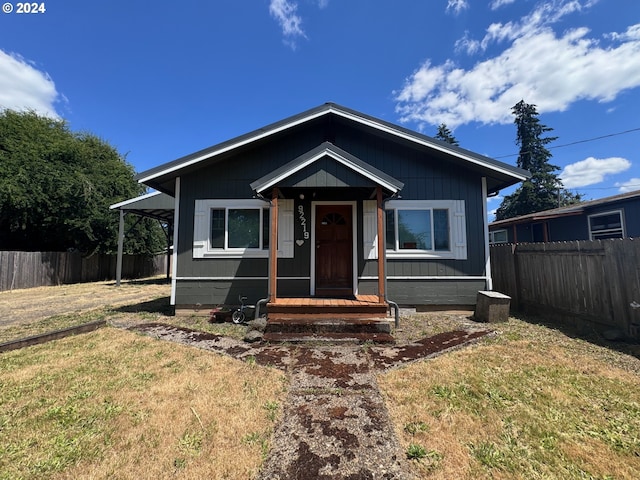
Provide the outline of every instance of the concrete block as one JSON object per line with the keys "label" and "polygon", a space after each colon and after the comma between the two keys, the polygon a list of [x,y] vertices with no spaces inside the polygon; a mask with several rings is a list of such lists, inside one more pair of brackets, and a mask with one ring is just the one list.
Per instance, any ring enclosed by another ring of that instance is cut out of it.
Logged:
{"label": "concrete block", "polygon": [[476,321],[493,323],[506,322],[509,316],[510,304],[511,297],[495,291],[479,291],[477,295],[477,299],[474,317]]}

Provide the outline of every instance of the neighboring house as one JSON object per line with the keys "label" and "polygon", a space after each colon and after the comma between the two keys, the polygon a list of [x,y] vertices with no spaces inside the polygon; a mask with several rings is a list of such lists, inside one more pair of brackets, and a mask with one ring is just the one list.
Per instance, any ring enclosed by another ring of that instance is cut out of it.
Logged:
{"label": "neighboring house", "polygon": [[175,198],[174,258],[171,302],[178,308],[201,308],[218,304],[238,304],[238,294],[247,295],[249,303],[292,297],[350,297],[375,294],[383,304],[388,300],[405,305],[475,305],[477,292],[491,287],[486,206],[487,196],[529,177],[528,172],[332,103],[326,104],[139,174],[138,181]]}
{"label": "neighboring house", "polygon": [[536,213],[493,222],[489,225],[490,233],[490,243],[512,243],[549,242],[579,240],[591,240],[634,237],[640,237],[640,190],[609,197],[585,202],[565,207],[543,211]]}

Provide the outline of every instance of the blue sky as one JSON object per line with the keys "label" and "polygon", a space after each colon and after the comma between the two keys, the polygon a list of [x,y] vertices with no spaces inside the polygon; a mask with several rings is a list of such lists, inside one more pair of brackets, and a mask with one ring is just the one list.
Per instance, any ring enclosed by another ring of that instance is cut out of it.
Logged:
{"label": "blue sky", "polygon": [[[433,136],[439,123],[447,123],[463,147],[515,165],[517,149],[511,107],[520,100],[538,105],[541,122],[554,129],[553,159],[566,186],[590,199],[640,189],[640,6],[639,0],[236,0],[196,1],[52,0],[44,2],[45,13],[18,14],[16,1],[12,13],[0,13],[0,107],[33,110],[66,119],[74,131],[88,130],[113,144],[139,172],[330,101]],[[500,196],[489,203],[489,211],[498,207]]]}

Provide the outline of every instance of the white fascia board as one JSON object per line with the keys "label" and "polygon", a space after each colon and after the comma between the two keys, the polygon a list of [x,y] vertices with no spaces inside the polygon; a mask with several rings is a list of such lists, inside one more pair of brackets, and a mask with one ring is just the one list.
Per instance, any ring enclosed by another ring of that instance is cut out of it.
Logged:
{"label": "white fascia board", "polygon": [[159,195],[162,192],[156,191],[149,193],[141,196],[130,199],[114,204],[109,207],[111,209],[115,209],[146,199]]}
{"label": "white fascia board", "polygon": [[334,113],[345,118],[355,121],[362,124],[413,142],[457,157],[469,162],[519,179],[522,181],[526,180],[528,177],[511,172],[496,166],[488,164],[472,157],[452,151],[441,146],[416,137],[407,133],[374,121],[360,117],[356,115],[340,110],[329,109]]}
{"label": "white fascia board", "polygon": [[325,149],[312,157],[311,157],[294,169],[288,171],[280,175],[261,187],[259,191],[264,191],[288,177],[312,164],[325,156],[328,156],[365,177],[384,187],[394,193],[397,193],[398,189],[394,186],[374,175],[364,170],[346,158],[329,149]]}
{"label": "white fascia board", "polygon": [[155,178],[165,175],[200,162],[207,159],[224,153],[256,141],[308,121],[322,116],[327,114],[332,110],[328,109],[316,113],[282,125],[276,128],[263,132],[226,146],[214,151],[207,153],[183,163],[171,167],[147,177],[142,178],[137,181],[140,183],[144,183]]}

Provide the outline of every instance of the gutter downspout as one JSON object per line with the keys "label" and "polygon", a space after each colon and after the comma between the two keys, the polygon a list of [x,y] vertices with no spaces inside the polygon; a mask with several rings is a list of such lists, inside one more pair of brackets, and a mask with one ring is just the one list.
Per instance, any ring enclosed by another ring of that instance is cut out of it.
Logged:
{"label": "gutter downspout", "polygon": [[[399,328],[400,324],[399,311],[399,307],[397,303],[393,301],[388,298],[387,269],[387,263],[386,244],[383,244],[384,248],[382,249],[383,255],[384,274],[385,297],[385,302],[389,304],[390,308],[393,308],[395,312],[395,328]],[[393,195],[383,200],[382,203],[383,210],[386,212],[385,206],[388,201],[399,196],[396,192]],[[386,232],[386,214],[384,218],[385,225],[383,225],[383,231]],[[383,242],[385,241],[382,237],[378,241]]]}
{"label": "gutter downspout", "polygon": [[[271,297],[272,288],[271,287],[271,275],[268,275],[268,294],[266,298],[261,299],[256,302],[254,318],[256,320],[260,318],[260,313],[262,306],[266,306],[266,304],[270,301]],[[271,217],[272,211],[272,202],[258,193],[255,194],[257,198],[264,201],[269,204],[269,212]],[[270,246],[268,253],[268,269],[270,268],[272,257],[272,249]],[[270,242],[274,241],[270,238]],[[270,217],[270,225],[271,223],[271,219]]]}

